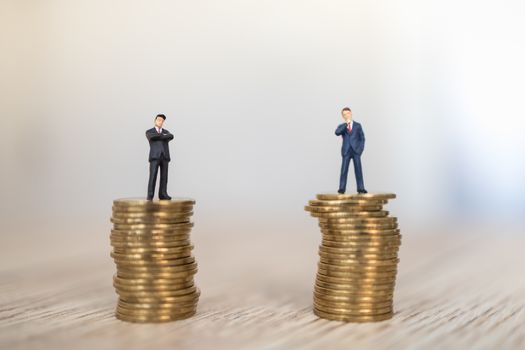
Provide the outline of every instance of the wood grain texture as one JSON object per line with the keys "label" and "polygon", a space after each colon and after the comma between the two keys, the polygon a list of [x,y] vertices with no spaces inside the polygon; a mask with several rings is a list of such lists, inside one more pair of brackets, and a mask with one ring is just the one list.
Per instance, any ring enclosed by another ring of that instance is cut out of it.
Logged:
{"label": "wood grain texture", "polygon": [[[33,257],[17,264],[13,259],[14,252],[3,254],[0,278],[0,349],[54,349],[66,346],[78,349],[236,349],[349,349],[525,349],[525,260],[523,235],[508,233],[492,234],[471,229],[469,233],[464,230],[424,233],[402,229],[403,243],[400,252],[401,260],[395,294],[395,315],[392,320],[370,324],[349,324],[319,319],[312,312],[312,293],[320,234],[314,228],[301,232],[266,232],[262,234],[245,234],[213,235],[197,229],[194,233],[195,253],[200,268],[195,280],[202,291],[197,315],[191,319],[163,324],[144,325],[121,322],[113,317],[117,298],[111,283],[115,268],[109,254],[109,233],[101,235],[81,235],[73,241],[86,247],[80,254],[62,248],[38,258],[42,249],[53,250],[56,242],[64,242],[60,236],[37,240],[18,253]],[[12,249],[23,249],[11,242]]]}

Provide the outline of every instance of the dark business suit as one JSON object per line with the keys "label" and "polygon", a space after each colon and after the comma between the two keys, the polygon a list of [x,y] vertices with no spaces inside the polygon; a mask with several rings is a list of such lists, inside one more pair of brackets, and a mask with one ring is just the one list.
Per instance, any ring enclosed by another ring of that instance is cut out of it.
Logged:
{"label": "dark business suit", "polygon": [[150,166],[148,186],[148,198],[152,198],[154,195],[156,180],[159,167],[160,169],[160,176],[159,197],[163,197],[167,196],[168,166],[170,159],[169,147],[168,142],[173,139],[173,135],[167,130],[163,128],[160,134],[154,126],[154,128],[148,129],[145,134],[149,142],[150,147],[149,158]]}
{"label": "dark business suit", "polygon": [[353,121],[352,131],[350,133],[347,128],[347,123],[340,124],[334,133],[338,136],[342,136],[343,142],[341,151],[342,159],[342,164],[341,169],[339,191],[344,192],[346,191],[347,178],[350,160],[353,159],[355,175],[357,186],[357,190],[364,190],[364,184],[360,157],[364,149],[365,143],[365,136],[361,124],[355,121]]}

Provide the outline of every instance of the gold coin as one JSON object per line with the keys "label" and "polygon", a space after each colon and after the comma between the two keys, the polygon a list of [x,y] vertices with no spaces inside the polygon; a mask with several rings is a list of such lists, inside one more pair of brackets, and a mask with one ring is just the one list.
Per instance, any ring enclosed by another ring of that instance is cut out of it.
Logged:
{"label": "gold coin", "polygon": [[387,295],[363,295],[345,294],[341,294],[325,292],[319,292],[314,290],[314,294],[315,298],[327,301],[343,302],[352,303],[359,303],[364,302],[362,303],[384,302],[393,300],[393,294]]}
{"label": "gold coin", "polygon": [[[350,246],[354,245],[357,246],[370,247],[377,246],[381,247],[386,246],[394,246],[399,248],[401,244],[401,236],[394,236],[390,237],[380,236],[371,237],[347,236],[336,237],[337,239],[336,241],[333,235],[323,235],[322,241],[329,241],[334,242],[334,244],[338,243],[342,245],[346,245]],[[325,237],[330,237],[330,240]]]}
{"label": "gold coin", "polygon": [[185,314],[169,315],[164,315],[142,316],[130,316],[123,314],[116,313],[115,315],[117,319],[127,322],[138,323],[158,323],[169,322],[186,319],[191,317],[196,314],[196,310],[191,311]]}
{"label": "gold coin", "polygon": [[[130,303],[137,303],[154,304],[175,303],[179,302],[178,296],[168,297],[161,297],[157,298],[153,297],[125,297],[119,296],[119,300],[124,301]],[[200,296],[200,291],[199,294]]]}
{"label": "gold coin", "polygon": [[393,297],[393,288],[378,290],[360,289],[362,290],[338,289],[334,289],[330,288],[320,287],[318,285],[314,285],[314,291],[323,295],[336,296],[362,297],[379,298]]}
{"label": "gold coin", "polygon": [[169,247],[135,248],[120,248],[114,247],[113,252],[117,254],[124,254],[128,255],[145,254],[143,255],[157,254],[162,255],[182,252],[193,249],[194,247],[192,244],[176,247]]}
{"label": "gold coin", "polygon": [[127,266],[120,266],[117,272],[140,273],[167,273],[183,271],[197,267],[197,263],[194,257],[189,257],[185,258],[179,259],[174,260],[172,264],[164,266],[165,265],[157,266],[137,266],[133,265]]}
{"label": "gold coin", "polygon": [[390,306],[391,308],[393,305],[393,300],[388,301],[374,302],[361,303],[343,302],[337,302],[329,301],[318,299],[314,297],[314,303],[317,304],[325,306],[323,307],[342,308],[352,308],[369,309],[386,307]]}
{"label": "gold coin", "polygon": [[186,233],[186,234],[169,235],[165,236],[155,235],[148,236],[144,235],[141,236],[131,235],[126,236],[113,233],[110,236],[110,241],[116,243],[122,243],[145,244],[169,244],[186,240],[190,240],[190,235]]}
{"label": "gold coin", "polygon": [[402,234],[397,234],[388,236],[384,235],[379,236],[377,235],[346,235],[332,234],[322,233],[322,239],[329,241],[344,243],[367,244],[398,244],[401,242]]}
{"label": "gold coin", "polygon": [[152,228],[134,229],[112,229],[111,232],[117,234],[129,236],[135,236],[139,237],[144,236],[171,236],[176,235],[189,234],[192,229],[193,223],[189,222],[188,223],[176,224],[171,227],[167,228],[158,228],[150,227]]}
{"label": "gold coin", "polygon": [[319,222],[323,224],[380,224],[397,223],[397,218],[395,217],[386,216],[387,217],[357,217],[351,218],[353,217],[343,218],[328,218],[320,217]]}
{"label": "gold coin", "polygon": [[142,307],[148,305],[148,304],[125,303],[120,300],[117,304],[117,308],[118,310],[128,314],[171,314],[185,312],[190,311],[187,309],[196,309],[198,301],[198,297],[192,300],[187,299],[183,299],[178,303],[174,303],[175,306],[168,308],[150,308]]}
{"label": "gold coin", "polygon": [[166,303],[136,303],[132,302],[132,303],[124,301],[120,299],[119,300],[117,305],[125,309],[137,310],[141,309],[154,311],[161,310],[175,310],[179,308],[195,307],[198,300],[198,298],[195,300],[182,300],[178,302]]}
{"label": "gold coin", "polygon": [[337,246],[329,246],[323,243],[321,246],[325,248],[332,249],[345,249],[345,252],[336,253],[324,251],[320,251],[324,254],[321,256],[331,259],[347,260],[351,259],[355,259],[359,261],[363,261],[363,259],[379,260],[392,259],[396,258],[399,251],[399,246],[384,246],[379,248],[375,247],[366,247],[362,246],[360,247],[344,245],[346,246],[341,245]]}
{"label": "gold coin", "polygon": [[110,217],[110,221],[115,224],[121,224],[119,225],[126,224],[128,225],[133,224],[169,224],[184,223],[189,222],[190,216],[194,213],[187,215],[186,214],[182,215],[172,216],[164,218],[128,218]]}
{"label": "gold coin", "polygon": [[115,289],[121,292],[130,292],[128,293],[137,292],[169,292],[179,290],[190,287],[195,284],[188,282],[184,284],[159,284],[151,285],[153,284],[144,285],[146,284],[138,285],[140,284],[132,285],[127,285],[118,283],[114,281],[113,285]]}
{"label": "gold coin", "polygon": [[319,200],[384,200],[395,199],[396,195],[392,193],[378,193],[356,194],[350,194],[328,193],[320,193],[322,194],[317,194],[316,198]]}
{"label": "gold coin", "polygon": [[173,212],[163,212],[159,211],[147,212],[130,212],[126,213],[113,211],[112,216],[114,218],[125,219],[132,218],[150,220],[165,219],[169,218],[174,217],[188,216],[193,214],[191,207],[189,210]]}
{"label": "gold coin", "polygon": [[179,289],[174,289],[169,291],[168,293],[164,292],[159,293],[155,291],[139,291],[141,290],[130,291],[119,289],[116,290],[117,294],[119,294],[119,298],[125,300],[129,302],[145,302],[149,300],[161,300],[166,302],[171,301],[179,300],[178,297],[186,295],[192,295],[196,294],[200,295],[200,290],[194,285],[187,287],[183,287]]}
{"label": "gold coin", "polygon": [[383,285],[377,284],[363,284],[359,283],[353,284],[338,284],[328,283],[318,280],[317,279],[315,285],[324,288],[334,290],[360,291],[364,290],[371,291],[382,291],[387,290],[392,291],[394,288],[394,283],[384,284]]}
{"label": "gold coin", "polygon": [[167,310],[161,309],[154,310],[142,309],[138,309],[126,308],[120,305],[117,305],[117,312],[120,314],[124,314],[130,316],[139,315],[165,315],[184,314],[191,311],[196,310],[197,305],[191,305],[183,307],[179,307],[171,309],[165,309]]}
{"label": "gold coin", "polygon": [[367,279],[376,278],[378,279],[393,278],[397,275],[397,271],[380,272],[370,271],[362,270],[364,271],[357,271],[353,272],[349,271],[337,271],[318,268],[318,274],[323,275],[328,277],[345,278],[349,278],[353,279],[360,278]]}
{"label": "gold coin", "polygon": [[326,239],[323,237],[321,245],[329,247],[342,248],[347,247],[356,249],[369,250],[394,249],[399,249],[400,245],[400,241],[391,241],[383,242],[379,241],[373,242],[346,241],[339,241]]}
{"label": "gold coin", "polygon": [[122,298],[128,300],[132,298],[159,298],[180,296],[186,294],[181,294],[184,289],[172,290],[142,290],[138,289],[134,290],[130,290],[121,288],[115,288],[116,293]]}
{"label": "gold coin", "polygon": [[191,241],[188,239],[183,240],[176,240],[169,242],[150,242],[118,241],[111,241],[111,246],[112,246],[118,249],[144,248],[151,249],[162,248],[166,249],[167,248],[175,248],[180,247],[187,246],[191,245]]}
{"label": "gold coin", "polygon": [[314,309],[314,314],[319,317],[324,319],[337,321],[348,322],[362,323],[369,322],[377,322],[387,320],[393,318],[393,312],[386,313],[381,315],[365,316],[353,316],[341,315],[333,314]]}
{"label": "gold coin", "polygon": [[344,230],[356,230],[360,231],[365,230],[375,230],[394,229],[398,228],[397,223],[379,224],[341,224],[337,223],[329,224],[319,222],[319,228],[329,229]]}
{"label": "gold coin", "polygon": [[306,211],[313,212],[325,213],[334,212],[351,212],[376,211],[380,211],[383,207],[380,205],[371,205],[367,206],[306,206],[304,207]]}
{"label": "gold coin", "polygon": [[332,269],[326,269],[320,266],[316,269],[319,274],[332,277],[355,278],[388,278],[393,277],[397,275],[397,270],[389,270],[385,271],[379,270],[368,270],[364,268],[360,271],[357,267],[355,270],[350,270],[344,271]]}
{"label": "gold coin", "polygon": [[[356,250],[356,248],[360,248],[367,247],[365,244],[360,247],[350,245],[340,244],[336,247],[332,247],[327,245],[322,244],[318,247],[323,248],[319,250],[329,253],[338,254],[345,254],[348,252],[352,252]],[[395,240],[389,241],[376,240],[371,242],[379,243],[383,243],[383,246],[379,246],[379,248],[375,248],[375,250],[381,250],[399,251],[399,241],[396,242]],[[389,243],[398,243],[396,244],[385,245]],[[369,243],[365,240],[363,240],[364,243]],[[370,247],[370,249],[374,249],[374,247]],[[321,241],[326,241],[325,239]]]}
{"label": "gold coin", "polygon": [[397,263],[393,262],[384,263],[378,264],[371,264],[356,262],[343,261],[331,259],[321,258],[318,264],[318,267],[329,270],[334,271],[373,271],[377,272],[396,271],[397,269]]}
{"label": "gold coin", "polygon": [[166,212],[176,212],[192,210],[194,206],[190,204],[181,205],[170,207],[154,207],[128,206],[129,207],[121,206],[112,206],[112,212],[116,212],[125,214],[128,213],[143,213]]}
{"label": "gold coin", "polygon": [[126,280],[159,279],[177,280],[182,279],[188,277],[183,275],[176,275],[182,272],[192,272],[198,268],[197,263],[189,264],[188,267],[184,265],[175,266],[171,269],[163,269],[161,268],[144,270],[130,269],[119,267],[117,273],[118,277]]}
{"label": "gold coin", "polygon": [[142,256],[147,257],[161,257],[165,258],[170,255],[175,255],[193,250],[194,246],[190,244],[191,245],[187,245],[179,247],[172,247],[164,248],[160,247],[146,248],[132,248],[128,249],[116,248],[114,247],[112,253],[118,258],[142,258]]}
{"label": "gold coin", "polygon": [[351,302],[342,301],[344,302],[319,299],[314,296],[313,300],[314,308],[317,304],[323,308],[344,309],[350,309],[371,310],[375,309],[393,307],[393,299],[384,301],[366,302],[355,302],[349,301]]}
{"label": "gold coin", "polygon": [[126,270],[119,269],[117,272],[119,278],[128,279],[152,279],[156,278],[161,279],[168,279],[173,281],[173,283],[183,283],[193,281],[195,275],[176,275],[172,275],[179,272],[138,272]]}
{"label": "gold coin", "polygon": [[323,234],[340,235],[367,235],[371,236],[378,235],[384,235],[388,236],[395,235],[400,235],[400,229],[394,229],[376,230],[372,229],[362,230],[344,230],[330,227],[328,228],[322,228],[321,231]]}
{"label": "gold coin", "polygon": [[172,290],[188,288],[194,285],[194,281],[192,279],[185,281],[178,279],[172,279],[164,278],[156,280],[144,278],[142,279],[138,279],[131,280],[134,282],[123,282],[129,279],[123,279],[119,277],[120,279],[114,279],[114,283],[113,285],[120,289],[120,287],[126,288],[128,286],[132,287],[139,286],[145,289],[164,290]]}
{"label": "gold coin", "polygon": [[[191,204],[183,204],[185,205],[170,206],[172,207],[163,206],[151,207],[153,206],[146,207],[134,206],[136,207],[131,206],[125,207],[127,206],[118,206],[112,205],[112,212],[127,213],[144,213],[167,212],[175,212],[179,211],[192,210],[195,206]],[[369,204],[364,204],[367,205]]]}
{"label": "gold coin", "polygon": [[[140,273],[147,276],[145,277],[127,277],[132,274],[124,275],[118,273],[113,276],[114,281],[124,285],[157,285],[155,284],[172,285],[193,282],[193,280],[189,278],[193,274],[188,274],[187,276],[177,277],[165,277],[160,276],[153,274],[147,275],[144,273]],[[197,268],[196,265],[190,270],[186,270],[171,272],[171,274],[178,273],[185,271],[192,271]],[[164,276],[169,276],[169,274],[164,273]]]}
{"label": "gold coin", "polygon": [[143,253],[139,254],[124,254],[112,252],[110,255],[114,258],[115,263],[123,265],[127,264],[134,265],[157,265],[162,266],[167,265],[171,265],[173,260],[180,258],[187,257],[191,256],[191,250],[187,250],[172,254],[158,253],[151,253],[147,254]]}
{"label": "gold coin", "polygon": [[349,246],[353,243],[357,245],[362,244],[360,245],[369,246],[373,245],[382,246],[387,245],[394,246],[400,246],[402,237],[400,234],[384,235],[371,235],[361,234],[349,235],[335,234],[329,233],[331,234],[322,233],[322,241],[330,241],[336,244],[348,244]]}
{"label": "gold coin", "polygon": [[364,284],[368,285],[381,284],[395,284],[396,277],[395,275],[387,278],[366,278],[356,277],[352,278],[352,277],[347,278],[343,277],[333,277],[327,276],[320,274],[316,274],[316,281],[344,285]]}
{"label": "gold coin", "polygon": [[119,305],[129,305],[129,308],[133,306],[137,308],[141,307],[146,308],[143,306],[149,305],[150,307],[154,306],[158,306],[163,304],[165,305],[170,305],[195,304],[199,299],[200,293],[195,292],[190,294],[180,295],[171,297],[171,302],[164,301],[161,303],[148,303],[136,301],[126,301],[119,298]]}
{"label": "gold coin", "polygon": [[125,264],[120,264],[117,266],[118,270],[117,272],[138,273],[149,273],[153,274],[158,273],[169,273],[182,271],[187,270],[190,268],[194,268],[197,264],[194,257],[190,255],[190,257],[176,259],[170,260],[170,264],[159,265],[149,264],[145,265]]}
{"label": "gold coin", "polygon": [[[156,272],[164,274],[175,273],[186,271],[191,271],[197,268],[198,268],[198,266],[196,262],[184,265],[180,265],[174,266],[168,269],[158,269],[140,270],[128,269],[130,270],[123,269],[119,269],[121,270],[117,271],[121,273],[120,279],[125,277],[122,277],[122,273],[126,273],[127,271],[127,274],[139,273],[144,274],[149,273],[154,276]],[[128,280],[133,279],[134,278],[124,278]],[[158,275],[155,279],[159,278]]]}
{"label": "gold coin", "polygon": [[393,306],[380,307],[366,308],[344,307],[337,307],[326,306],[320,303],[314,302],[314,308],[325,312],[329,312],[333,314],[348,315],[354,316],[367,315],[373,315],[382,314],[393,311]]}
{"label": "gold coin", "polygon": [[397,258],[397,254],[398,250],[397,249],[385,252],[375,252],[369,253],[365,251],[357,251],[351,248],[341,248],[329,247],[321,245],[319,247],[319,252],[323,252],[329,254],[334,254],[344,256],[349,259],[354,258],[359,259],[363,259],[382,260],[386,259]]}
{"label": "gold coin", "polygon": [[363,205],[382,205],[388,202],[385,200],[373,200],[375,201],[367,200],[310,200],[307,205],[314,206],[350,206],[354,205],[358,206]]}
{"label": "gold coin", "polygon": [[[180,302],[188,303],[192,303],[198,300],[201,294],[200,289],[195,286],[190,286],[190,287],[179,289],[175,289],[169,292],[172,295],[160,296],[156,296],[154,292],[144,296],[140,295],[146,293],[146,291],[136,291],[131,295],[119,296],[119,300],[131,304],[153,304],[176,303],[182,303]],[[128,292],[129,295],[132,292]]]}
{"label": "gold coin", "polygon": [[318,275],[322,275],[326,277],[334,278],[347,279],[352,280],[352,285],[365,284],[371,285],[378,284],[387,279],[395,279],[396,275],[396,271],[391,269],[357,269],[359,268],[342,269],[326,268],[320,267],[318,271]]}
{"label": "gold coin", "polygon": [[187,222],[178,223],[170,224],[157,223],[149,224],[142,223],[136,224],[114,224],[113,230],[122,231],[128,232],[133,231],[145,231],[158,230],[162,232],[165,231],[175,231],[182,228],[192,228],[194,225],[194,223],[189,221]]}
{"label": "gold coin", "polygon": [[176,259],[171,259],[169,265],[155,266],[140,266],[132,265],[125,267],[131,271],[140,272],[149,272],[158,270],[161,271],[173,271],[177,269],[182,265],[186,265],[195,262],[195,257],[191,256],[187,256],[189,257],[184,257]]}
{"label": "gold coin", "polygon": [[158,248],[178,248],[192,245],[191,241],[188,235],[186,238],[169,240],[161,240],[157,239],[155,240],[141,239],[135,240],[137,239],[114,239],[114,237],[111,237],[110,242],[111,246],[121,249],[126,247],[131,248],[147,248],[151,249]]}
{"label": "gold coin", "polygon": [[[160,274],[167,275],[184,271],[189,271],[189,269],[177,262],[172,264],[158,265],[150,264],[152,265],[126,264],[117,264],[117,270],[121,275],[128,274],[151,274],[152,276],[156,276]],[[193,266],[191,270],[195,269]]]}
{"label": "gold coin", "polygon": [[148,207],[174,207],[182,205],[193,205],[196,203],[194,199],[186,198],[173,198],[170,200],[148,200],[144,198],[124,198],[120,199],[113,200],[113,205],[116,206],[129,207],[133,206]]}
{"label": "gold coin", "polygon": [[[198,268],[193,268],[190,270],[188,270],[165,273],[164,272],[156,273],[140,273],[133,275],[124,271],[117,271],[118,279],[114,278],[114,281],[122,285],[152,285],[161,284],[166,281],[168,285],[183,284],[193,283],[193,276],[197,273]],[[150,282],[154,279],[158,281],[155,282]]]}
{"label": "gold coin", "polygon": [[338,265],[357,266],[370,267],[393,266],[399,264],[399,258],[395,257],[390,257],[383,259],[367,259],[369,258],[362,259],[354,257],[349,257],[346,255],[334,255],[329,253],[319,252],[320,258],[320,262],[332,265]]}
{"label": "gold coin", "polygon": [[318,251],[321,260],[332,261],[330,263],[339,265],[344,264],[362,264],[371,266],[374,265],[385,265],[389,264],[398,258],[397,252],[386,254],[359,254],[345,253],[337,254],[329,252],[323,251]]}
{"label": "gold coin", "polygon": [[371,217],[387,217],[390,211],[380,210],[382,211],[366,212],[359,211],[357,212],[345,212],[325,213],[311,212],[310,215],[314,217],[321,218],[348,218]]}
{"label": "gold coin", "polygon": [[123,254],[119,252],[112,252],[111,255],[116,263],[125,264],[129,263],[132,264],[140,264],[137,262],[141,261],[140,265],[154,265],[158,264],[160,266],[171,265],[171,260],[175,260],[180,258],[192,256],[190,250],[186,250],[175,253],[135,253],[133,254],[129,253]]}
{"label": "gold coin", "polygon": [[144,266],[153,267],[157,266],[159,267],[179,265],[178,260],[182,258],[187,258],[192,257],[191,251],[186,252],[171,256],[167,259],[144,259],[143,257],[137,258],[133,257],[121,258],[112,257],[117,267],[121,267]]}
{"label": "gold coin", "polygon": [[323,240],[322,239],[321,246],[327,249],[340,249],[344,249],[344,254],[350,253],[351,254],[380,254],[378,255],[397,253],[399,250],[399,245],[370,246],[362,245],[360,246],[344,244],[339,244]]}

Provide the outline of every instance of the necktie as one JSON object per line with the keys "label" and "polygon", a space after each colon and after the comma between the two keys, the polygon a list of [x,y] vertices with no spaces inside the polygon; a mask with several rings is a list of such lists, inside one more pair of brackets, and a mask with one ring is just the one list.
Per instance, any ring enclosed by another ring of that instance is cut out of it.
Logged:
{"label": "necktie", "polygon": [[352,131],[352,128],[351,123],[348,123],[347,128],[349,133],[353,132]]}

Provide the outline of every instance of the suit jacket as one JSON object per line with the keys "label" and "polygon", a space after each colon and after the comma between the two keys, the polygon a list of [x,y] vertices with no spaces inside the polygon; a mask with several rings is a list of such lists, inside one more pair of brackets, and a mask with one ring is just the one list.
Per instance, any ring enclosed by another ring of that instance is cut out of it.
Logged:
{"label": "suit jacket", "polygon": [[352,149],[356,154],[361,155],[364,149],[365,143],[365,136],[361,124],[353,120],[353,125],[351,134],[347,131],[347,123],[343,123],[338,126],[335,132],[336,136],[342,136],[343,142],[341,153],[343,157],[347,155]]}
{"label": "suit jacket", "polygon": [[145,134],[149,142],[150,148],[149,157],[149,161],[160,159],[161,155],[164,155],[164,158],[170,161],[170,157],[169,148],[168,142],[172,140],[174,137],[169,131],[163,128],[161,133],[157,132],[156,128],[152,128],[147,130]]}

